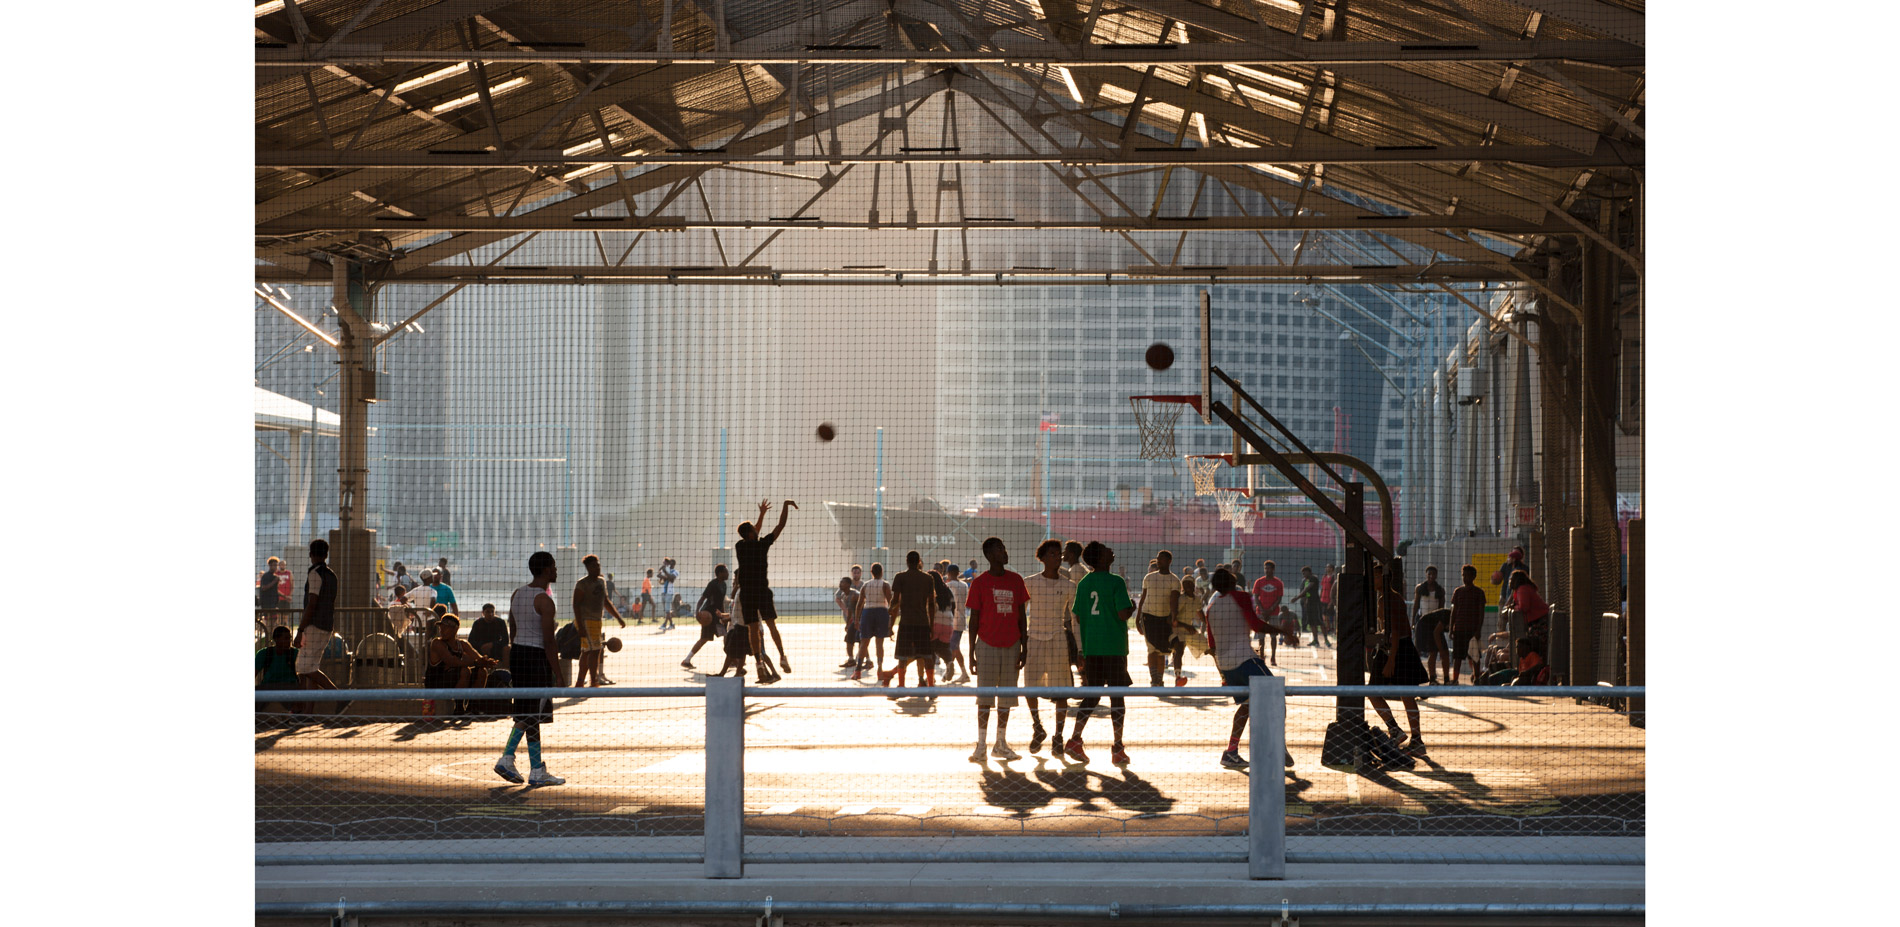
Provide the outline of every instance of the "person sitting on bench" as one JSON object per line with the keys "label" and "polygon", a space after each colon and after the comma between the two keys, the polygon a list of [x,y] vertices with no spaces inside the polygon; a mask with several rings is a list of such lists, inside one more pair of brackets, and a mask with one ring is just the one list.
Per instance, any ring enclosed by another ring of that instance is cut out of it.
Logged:
{"label": "person sitting on bench", "polygon": [[[424,688],[482,688],[486,686],[488,672],[500,662],[494,658],[479,654],[466,642],[458,639],[459,617],[449,613],[438,620],[438,636],[431,640],[423,684]],[[466,712],[466,703],[458,699],[453,714],[459,715]]]}

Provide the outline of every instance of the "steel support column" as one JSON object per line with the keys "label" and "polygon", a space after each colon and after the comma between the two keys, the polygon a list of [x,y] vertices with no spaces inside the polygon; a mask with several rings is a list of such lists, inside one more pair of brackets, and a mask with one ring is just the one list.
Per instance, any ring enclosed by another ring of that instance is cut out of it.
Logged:
{"label": "steel support column", "polygon": [[369,607],[374,587],[372,553],[374,534],[367,526],[369,403],[375,401],[373,354],[375,333],[370,328],[375,317],[373,297],[362,265],[337,255],[333,260],[333,297],[342,332],[335,352],[339,366],[339,398],[338,527],[332,536],[329,563],[339,579],[338,607]]}

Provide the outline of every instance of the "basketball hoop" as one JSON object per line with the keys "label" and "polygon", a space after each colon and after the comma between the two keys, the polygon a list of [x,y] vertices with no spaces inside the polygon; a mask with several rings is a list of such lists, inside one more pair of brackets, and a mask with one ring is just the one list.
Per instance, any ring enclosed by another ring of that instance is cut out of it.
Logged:
{"label": "basketball hoop", "polygon": [[1246,495],[1247,490],[1239,487],[1221,487],[1215,494],[1221,520],[1236,522],[1244,510],[1250,522],[1252,514],[1250,502]]}
{"label": "basketball hoop", "polygon": [[1215,476],[1222,465],[1231,465],[1231,459],[1226,455],[1188,455],[1186,459],[1188,463],[1191,477],[1196,495],[1211,495],[1217,491]]}
{"label": "basketball hoop", "polygon": [[1130,397],[1141,439],[1139,458],[1151,460],[1176,458],[1175,428],[1184,405],[1194,407],[1198,414],[1200,407],[1200,397],[1189,395],[1149,395]]}

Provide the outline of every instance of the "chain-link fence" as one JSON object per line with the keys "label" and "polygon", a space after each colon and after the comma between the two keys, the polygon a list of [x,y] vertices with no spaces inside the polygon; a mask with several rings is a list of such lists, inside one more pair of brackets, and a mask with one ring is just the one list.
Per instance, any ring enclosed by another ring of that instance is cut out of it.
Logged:
{"label": "chain-link fence", "polygon": [[[1101,689],[1041,689],[1034,711],[1020,698],[1002,729],[1000,690],[948,686],[933,690],[740,689],[735,679],[700,689],[520,690],[511,695],[552,694],[553,721],[539,726],[539,745],[514,736],[511,701],[412,697],[397,691],[347,693],[373,699],[339,715],[322,704],[275,701],[314,693],[258,693],[254,830],[261,862],[359,859],[385,861],[547,859],[715,862],[723,838],[747,861],[1088,859],[1241,861],[1259,857],[1255,836],[1277,840],[1284,861],[1640,861],[1646,826],[1645,732],[1617,713],[1578,700],[1596,689],[1417,687],[1416,717],[1394,688],[1351,687],[1389,696],[1395,736],[1344,737],[1337,690],[1296,687],[1258,690],[1266,707],[1234,738],[1236,688],[1128,689],[1120,731],[1106,699],[1081,721],[1079,697],[1104,695]],[[980,720],[977,693],[998,694],[999,703]],[[1387,730],[1374,700],[1367,700],[1369,730]],[[707,714],[714,696],[731,698],[729,715]],[[423,690],[420,695],[487,695],[491,690]],[[1283,736],[1285,756],[1266,754]],[[1268,777],[1285,776],[1277,797]]]}

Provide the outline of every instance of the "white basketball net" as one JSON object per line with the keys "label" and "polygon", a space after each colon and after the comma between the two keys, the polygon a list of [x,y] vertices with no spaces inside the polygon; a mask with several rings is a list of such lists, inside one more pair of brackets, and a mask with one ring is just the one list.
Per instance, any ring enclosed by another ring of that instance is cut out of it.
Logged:
{"label": "white basketball net", "polygon": [[1159,401],[1142,397],[1130,397],[1141,439],[1139,457],[1143,459],[1172,459],[1176,456],[1175,425],[1185,405],[1181,403]]}
{"label": "white basketball net", "polygon": [[1215,481],[1218,470],[1225,465],[1225,461],[1218,457],[1201,457],[1189,456],[1187,460],[1194,489],[1196,495],[1214,495],[1217,489]]}
{"label": "white basketball net", "polygon": [[1216,500],[1221,519],[1232,522],[1237,529],[1244,531],[1251,530],[1256,515],[1246,493],[1239,491],[1220,491]]}

